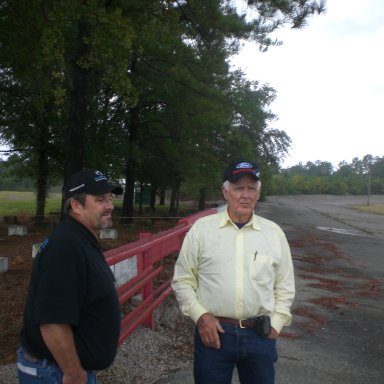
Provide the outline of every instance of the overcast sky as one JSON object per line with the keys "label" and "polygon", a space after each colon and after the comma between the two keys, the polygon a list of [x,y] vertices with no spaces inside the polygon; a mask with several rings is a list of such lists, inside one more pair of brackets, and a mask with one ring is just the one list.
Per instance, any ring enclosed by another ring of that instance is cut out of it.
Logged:
{"label": "overcast sky", "polygon": [[384,157],[384,59],[383,55],[384,41],[384,0],[327,0],[327,13],[311,17],[305,29],[295,30],[288,28],[280,30],[275,36],[284,42],[282,46],[270,48],[266,53],[260,53],[254,44],[246,44],[238,57],[234,58],[233,63],[243,69],[249,79],[267,83],[277,91],[277,99],[271,106],[271,110],[280,118],[270,126],[286,131],[292,141],[292,147],[282,166],[286,167],[309,161],[330,161],[335,167],[344,160],[350,163],[354,157],[362,158],[367,154]]}

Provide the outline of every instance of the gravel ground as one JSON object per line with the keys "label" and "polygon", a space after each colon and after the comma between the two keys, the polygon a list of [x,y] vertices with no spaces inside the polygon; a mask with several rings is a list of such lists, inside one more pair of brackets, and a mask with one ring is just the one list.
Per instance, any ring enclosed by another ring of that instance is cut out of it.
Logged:
{"label": "gravel ground", "polygon": [[120,348],[115,362],[111,368],[103,372],[98,377],[99,384],[162,384],[168,382],[168,376],[176,371],[183,370],[190,366],[193,356],[193,338],[194,324],[180,313],[173,295],[162,304],[155,313],[156,327],[154,331],[141,327],[134,332]]}
{"label": "gravel ground", "polygon": [[[189,369],[192,360],[193,350],[193,323],[179,312],[175,299],[172,295],[155,311],[156,329],[150,330],[140,326],[119,349],[114,363],[109,369],[98,374],[98,384],[162,384],[168,382],[168,377],[176,371]],[[15,364],[0,366],[0,384],[18,384]]]}

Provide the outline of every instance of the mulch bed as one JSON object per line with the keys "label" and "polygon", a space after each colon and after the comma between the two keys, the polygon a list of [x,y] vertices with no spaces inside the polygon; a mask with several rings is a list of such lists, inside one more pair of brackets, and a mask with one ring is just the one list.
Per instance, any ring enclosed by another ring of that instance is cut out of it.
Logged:
{"label": "mulch bed", "polygon": [[[33,244],[42,242],[51,231],[46,229],[36,228],[29,222],[27,235],[23,236],[8,236],[8,227],[4,224],[0,226],[0,256],[8,258],[8,270],[0,274],[0,301],[1,305],[0,320],[0,364],[5,364],[14,362],[15,360],[22,320],[23,310],[29,282],[29,278],[32,264],[32,248]],[[175,220],[157,220],[149,223],[144,221],[130,226],[122,226],[114,225],[118,230],[118,239],[112,239],[102,240],[101,243],[104,250],[108,250],[137,240],[140,232],[146,232],[157,233],[173,227],[177,224]],[[164,263],[164,267],[173,268],[170,263]],[[165,275],[169,276],[170,272],[165,271],[163,276]]]}

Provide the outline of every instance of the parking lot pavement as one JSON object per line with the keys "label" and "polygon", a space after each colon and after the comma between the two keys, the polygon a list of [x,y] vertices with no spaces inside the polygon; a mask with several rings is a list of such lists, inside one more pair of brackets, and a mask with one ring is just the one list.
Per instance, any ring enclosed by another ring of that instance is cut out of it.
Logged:
{"label": "parking lot pavement", "polygon": [[[383,303],[384,259],[384,216],[363,213],[354,209],[353,205],[366,203],[366,197],[340,196],[310,196],[270,197],[258,206],[257,213],[278,223],[284,230],[290,243],[295,267],[297,293],[293,307],[293,324],[286,328],[278,343],[279,359],[276,365],[276,384],[355,384],[359,383],[380,384],[384,383],[384,316]],[[180,384],[193,383],[191,368],[173,373],[165,383]],[[384,196],[373,196],[370,203],[384,204]],[[239,383],[235,374],[233,384]]]}
{"label": "parking lot pavement", "polygon": [[[377,384],[384,383],[384,368],[382,363],[384,356],[384,314],[383,307],[384,255],[384,216],[362,213],[352,208],[356,204],[364,204],[364,197],[301,196],[296,198],[273,197],[260,207],[260,214],[277,222],[283,227],[290,242],[294,261],[297,284],[297,294],[293,308],[294,320],[292,326],[285,329],[286,335],[279,340],[279,359],[277,365],[277,384],[343,384],[366,383]],[[384,197],[380,196],[376,199],[384,205]]]}

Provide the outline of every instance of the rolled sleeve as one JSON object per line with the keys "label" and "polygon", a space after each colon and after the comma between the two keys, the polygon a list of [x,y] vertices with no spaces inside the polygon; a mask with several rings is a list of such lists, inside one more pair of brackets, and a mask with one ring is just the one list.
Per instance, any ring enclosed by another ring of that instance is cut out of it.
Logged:
{"label": "rolled sleeve", "polygon": [[192,228],[187,234],[185,238],[177,261],[175,267],[174,276],[172,282],[172,287],[174,291],[182,313],[187,316],[188,316],[196,323],[201,315],[208,311],[199,303],[196,291],[198,287],[198,278],[197,274],[198,260],[198,243]]}
{"label": "rolled sleeve", "polygon": [[274,311],[271,317],[271,326],[276,329],[279,333],[283,327],[291,325],[292,317],[290,309],[295,296],[295,285],[294,270],[289,245],[284,234],[281,231],[281,238],[280,242],[281,246],[281,254],[282,256],[280,265],[277,271],[274,290],[275,302],[275,306]]}

